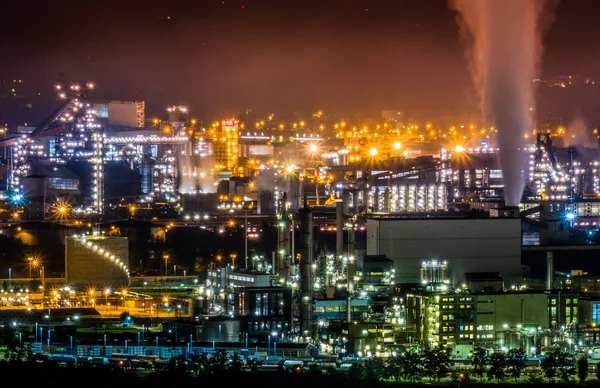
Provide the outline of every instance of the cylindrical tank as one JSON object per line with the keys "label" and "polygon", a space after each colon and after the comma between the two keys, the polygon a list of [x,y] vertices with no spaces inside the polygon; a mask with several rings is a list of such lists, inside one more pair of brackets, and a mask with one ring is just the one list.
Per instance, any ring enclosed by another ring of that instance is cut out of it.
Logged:
{"label": "cylindrical tank", "polygon": [[154,176],[155,162],[149,158],[145,158],[140,167],[141,183],[141,188],[143,193],[146,194],[150,193],[154,191]]}
{"label": "cylindrical tank", "polygon": [[193,300],[192,309],[192,314],[194,317],[209,313],[209,303],[207,299],[202,297],[198,297]]}

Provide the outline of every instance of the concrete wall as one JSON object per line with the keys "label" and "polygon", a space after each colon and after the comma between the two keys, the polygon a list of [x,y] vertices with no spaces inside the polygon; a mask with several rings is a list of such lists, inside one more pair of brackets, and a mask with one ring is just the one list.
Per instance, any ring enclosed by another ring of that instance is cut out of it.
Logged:
{"label": "concrete wall", "polygon": [[508,330],[504,328],[504,324],[513,329],[519,324],[523,324],[526,327],[542,327],[542,329],[550,329],[549,301],[549,294],[503,294],[501,295],[480,295],[476,297],[476,302],[477,314],[476,325],[493,325],[494,329],[490,333]]}
{"label": "concrete wall", "polygon": [[120,126],[133,127],[137,127],[137,108],[135,102],[127,101],[112,101],[108,103],[108,119],[109,125]]}
{"label": "concrete wall", "polygon": [[451,282],[463,282],[466,272],[500,272],[505,281],[505,286],[510,286],[512,281],[516,281],[522,276],[521,257],[521,221],[517,219],[368,219],[367,224],[367,255],[383,255],[394,260],[397,282],[415,282],[420,280],[419,271],[423,260],[432,259],[447,260],[449,268],[449,275]]}
{"label": "concrete wall", "polygon": [[[91,286],[103,288],[111,288],[125,286],[129,286],[129,279],[124,271],[113,262],[98,253],[90,248],[83,245],[79,240],[79,238],[67,237],[65,241],[65,258],[66,280],[68,284],[83,287]],[[128,239],[123,237],[90,237],[86,239],[114,255],[128,266],[129,264],[128,251]]]}
{"label": "concrete wall", "polygon": [[240,342],[240,320],[234,321],[229,320],[217,321],[207,320],[203,322],[202,337],[202,341],[229,342]]}

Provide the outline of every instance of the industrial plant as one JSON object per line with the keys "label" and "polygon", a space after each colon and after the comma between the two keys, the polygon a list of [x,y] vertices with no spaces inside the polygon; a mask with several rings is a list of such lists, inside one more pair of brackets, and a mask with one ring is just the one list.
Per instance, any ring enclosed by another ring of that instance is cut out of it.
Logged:
{"label": "industrial plant", "polygon": [[[223,347],[258,357],[352,357],[389,356],[404,349],[448,347],[455,359],[467,359],[478,345],[491,349],[521,348],[534,358],[565,344],[583,349],[593,348],[600,319],[595,276],[585,259],[597,254],[598,219],[600,215],[597,129],[590,129],[585,145],[570,143],[568,130],[561,126],[530,130],[514,141],[522,164],[523,192],[518,202],[508,200],[497,129],[476,123],[449,126],[405,120],[401,112],[384,112],[375,125],[317,112],[305,120],[250,115],[203,122],[185,105],[168,106],[163,117],[147,118],[143,101],[94,101],[92,83],[56,86],[62,105],[37,127],[4,127],[2,146],[5,173],[0,232],[33,248],[56,239],[62,265],[28,255],[28,269],[8,268],[2,305],[25,326],[34,326],[47,309],[62,311],[73,325],[85,322],[82,314],[111,320],[126,314],[146,327],[161,325],[153,341],[138,336],[137,346],[109,344],[79,343],[76,353],[87,357],[117,354],[150,354],[164,359],[200,348]],[[187,257],[176,250],[184,246],[209,246],[209,257]],[[38,340],[41,351],[54,352],[65,344],[48,342]],[[141,227],[148,230],[146,250],[138,253]],[[177,240],[180,233],[201,233],[197,239]],[[210,246],[223,239],[226,249]],[[180,246],[166,249],[169,241]],[[174,340],[178,347],[163,345]]]}

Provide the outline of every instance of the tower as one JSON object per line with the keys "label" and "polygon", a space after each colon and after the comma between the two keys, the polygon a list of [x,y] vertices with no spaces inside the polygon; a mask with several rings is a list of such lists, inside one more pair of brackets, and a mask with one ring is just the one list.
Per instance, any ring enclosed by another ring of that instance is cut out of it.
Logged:
{"label": "tower", "polygon": [[312,277],[313,251],[313,216],[312,211],[308,206],[306,197],[304,197],[304,206],[300,209],[298,219],[299,220],[300,242],[299,256],[300,260],[300,278],[301,301],[300,308],[300,335],[306,337],[312,337],[313,327],[313,306],[312,293],[313,281]]}
{"label": "tower", "polygon": [[282,197],[277,202],[277,221],[278,219],[277,229],[278,233],[277,258],[278,277],[281,284],[285,285],[289,279],[291,274],[290,267],[290,215],[287,206],[287,194],[283,193]]}

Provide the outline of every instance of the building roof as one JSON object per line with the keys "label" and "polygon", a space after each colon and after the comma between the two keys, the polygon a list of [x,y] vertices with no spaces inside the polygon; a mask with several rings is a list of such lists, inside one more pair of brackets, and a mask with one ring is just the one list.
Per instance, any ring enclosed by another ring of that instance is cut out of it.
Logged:
{"label": "building roof", "polygon": [[[315,306],[322,307],[338,307],[345,306],[348,300],[345,299],[329,299],[325,300],[315,300]],[[369,301],[366,299],[351,299],[351,306],[364,307],[369,306]]]}

